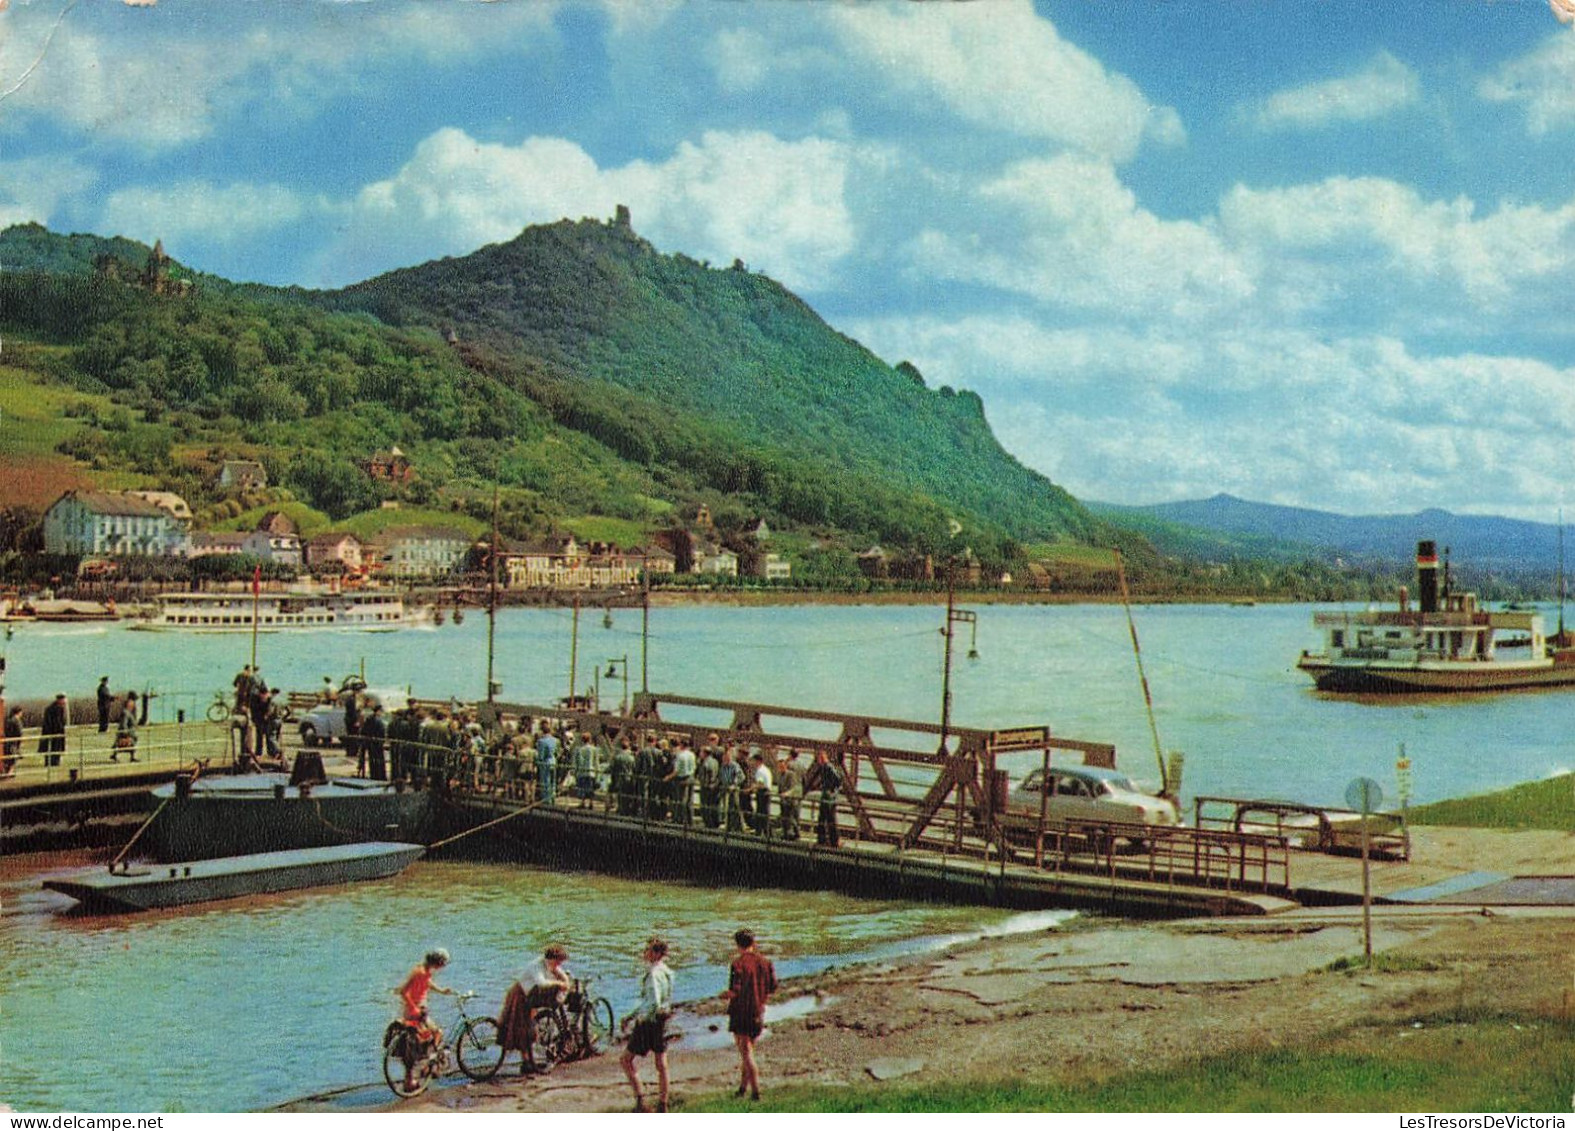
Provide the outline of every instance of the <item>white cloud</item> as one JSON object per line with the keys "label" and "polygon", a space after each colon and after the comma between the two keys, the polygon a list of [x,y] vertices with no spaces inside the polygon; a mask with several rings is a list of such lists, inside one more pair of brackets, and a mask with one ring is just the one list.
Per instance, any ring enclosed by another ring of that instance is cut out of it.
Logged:
{"label": "white cloud", "polygon": [[[1330,297],[1388,290],[1397,281],[1454,289],[1480,309],[1497,309],[1527,297],[1525,288],[1575,284],[1575,201],[1558,208],[1506,204],[1480,219],[1472,200],[1426,201],[1411,187],[1384,179],[1336,177],[1314,184],[1266,190],[1236,186],[1220,204],[1220,230],[1235,249],[1304,293],[1300,300],[1285,294],[1285,306],[1317,305]],[[1447,297],[1443,290],[1434,290],[1434,303]]]}
{"label": "white cloud", "polygon": [[1477,86],[1479,96],[1491,102],[1522,104],[1528,131],[1534,135],[1542,135],[1560,129],[1575,127],[1575,36],[1568,31],[1553,33],[1539,46],[1525,55],[1502,65],[1495,74],[1482,80]]}
{"label": "white cloud", "polygon": [[975,207],[963,213],[968,226],[925,230],[917,239],[914,252],[919,271],[1016,291],[1044,304],[1147,317],[1190,317],[1239,304],[1252,291],[1252,282],[1207,224],[1162,220],[1143,209],[1106,160],[1064,154],[1056,158],[1020,162],[978,189]]}
{"label": "white cloud", "polygon": [[1252,116],[1255,123],[1264,130],[1317,129],[1340,123],[1370,121],[1417,104],[1420,99],[1420,82],[1414,71],[1387,51],[1381,51],[1366,67],[1354,73],[1279,91],[1270,96]]}
{"label": "white cloud", "polygon": [[1414,510],[1427,506],[1543,518],[1565,498],[1569,467],[1567,436],[1575,429],[1575,371],[1528,358],[1474,354],[1422,357],[1395,339],[1375,336],[1330,340],[1296,330],[1184,334],[1165,326],[1136,332],[1101,324],[1054,331],[1025,318],[957,318],[902,318],[854,323],[848,329],[887,357],[912,359],[932,385],[947,383],[980,391],[998,436],[1014,454],[1081,497],[1131,503],[1206,496],[1222,490],[1254,499],[1361,513]]}
{"label": "white cloud", "polygon": [[753,28],[725,28],[714,36],[710,46],[709,58],[719,84],[725,92],[734,93],[753,90],[760,86],[775,67],[780,67],[780,59],[774,58],[775,48],[765,35]]}
{"label": "white cloud", "polygon": [[637,230],[657,244],[724,263],[740,257],[795,289],[812,289],[827,282],[855,245],[854,219],[845,198],[850,170],[878,165],[880,154],[819,137],[788,142],[760,132],[706,132],[698,142],[684,142],[662,162],[639,161],[604,170],[576,143],[556,138],[531,138],[516,146],[479,142],[458,129],[445,129],[426,138],[395,177],[365,187],[350,208],[350,234],[329,257],[341,282],[445,253],[465,253],[482,244],[514,237],[524,225],[583,215],[611,216],[618,202],[631,206]]}
{"label": "white cloud", "polygon": [[105,201],[98,225],[105,235],[122,235],[150,243],[161,238],[172,248],[195,242],[231,246],[299,221],[315,205],[282,186],[238,183],[224,186],[192,181],[170,185],[132,187],[112,193]]}
{"label": "white cloud", "polygon": [[179,19],[164,18],[164,13],[119,5],[71,13],[51,39],[48,31],[57,12],[36,5],[6,13],[8,34],[0,40],[0,88],[10,88],[35,60],[41,61],[6,103],[9,119],[38,114],[89,134],[98,142],[132,143],[155,151],[194,142],[248,107],[311,104],[364,80],[369,69],[388,61],[453,62],[518,46],[549,31],[558,5],[544,2],[508,5],[399,5],[345,4],[316,6],[308,35],[295,23],[274,20],[266,5],[222,5]]}
{"label": "white cloud", "polygon": [[5,178],[0,181],[0,229],[19,223],[33,222],[48,225],[59,203],[93,186],[97,180],[97,173],[69,159],[24,158],[5,160]]}
{"label": "white cloud", "polygon": [[844,49],[853,53],[859,66],[879,69],[886,81],[897,88],[932,93],[965,121],[1005,133],[1050,140],[1120,162],[1133,156],[1146,136],[1168,145],[1185,139],[1180,119],[1173,109],[1152,106],[1130,78],[1110,72],[1092,56],[1061,38],[1052,24],[1036,14],[1027,0],[1000,0],[994,4],[831,5],[823,10]]}

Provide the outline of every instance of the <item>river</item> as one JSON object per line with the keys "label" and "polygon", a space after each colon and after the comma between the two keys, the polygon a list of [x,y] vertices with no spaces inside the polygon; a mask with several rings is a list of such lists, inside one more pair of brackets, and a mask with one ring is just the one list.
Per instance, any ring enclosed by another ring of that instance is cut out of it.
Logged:
{"label": "river", "polygon": [[[672,940],[681,999],[718,993],[733,928],[753,925],[788,973],[977,931],[1043,927],[1048,921],[981,909],[867,900],[826,893],[727,890],[490,864],[422,862],[391,882],[115,919],[62,914],[70,901],[37,888],[41,873],[87,862],[86,856],[0,860],[0,959],[8,973],[0,1040],[5,1069],[0,1100],[31,1110],[245,1110],[379,1078],[378,1035],[391,1012],[394,987],[427,946],[446,945],[455,955],[446,983],[479,991],[489,1012],[514,974],[549,941],[563,939],[575,954],[570,968],[595,977],[619,1007],[633,994],[640,943],[654,930]],[[1570,770],[1569,691],[1397,700],[1341,700],[1318,694],[1292,665],[1301,648],[1315,643],[1309,606],[1145,606],[1134,610],[1163,747],[1185,752],[1184,800],[1198,794],[1270,796],[1337,805],[1353,776],[1373,777],[1392,796],[1401,744],[1413,764],[1415,802],[1457,796]],[[927,720],[938,718],[944,641],[937,607],[702,607],[652,610],[648,681],[654,691]],[[1125,617],[1119,606],[978,606],[977,659],[967,659],[971,638],[959,635],[953,674],[953,721],[988,728],[1047,723],[1060,736],[1116,743],[1119,765],[1141,780],[1159,777]],[[88,694],[101,674],[114,686],[158,689],[155,712],[200,711],[249,656],[251,639],[134,632],[120,626],[24,626],[4,642],[9,695]],[[364,667],[372,687],[411,686],[419,696],[478,698],[485,683],[487,618],[472,613],[463,624],[385,634],[327,633],[262,636],[257,657],[271,684],[305,691]],[[546,702],[568,693],[572,616],[567,610],[514,609],[499,613],[495,653],[506,700]],[[640,611],[616,610],[609,629],[596,609],[579,618],[577,690],[625,655],[632,687],[641,679]],[[603,703],[623,695],[622,676],[600,677]]]}

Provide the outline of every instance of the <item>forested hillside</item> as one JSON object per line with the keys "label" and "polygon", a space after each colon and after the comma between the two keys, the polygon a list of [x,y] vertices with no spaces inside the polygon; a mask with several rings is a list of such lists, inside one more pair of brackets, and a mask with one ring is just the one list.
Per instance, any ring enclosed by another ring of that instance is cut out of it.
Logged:
{"label": "forested hillside", "polygon": [[[837,484],[851,475],[869,491],[876,483],[935,501],[922,509],[934,517],[911,524],[911,538],[922,539],[925,522],[942,538],[947,530],[941,512],[956,508],[978,515],[1017,539],[1093,538],[1099,526],[1070,496],[1005,453],[990,431],[977,394],[929,388],[912,365],[888,366],[856,342],[834,331],[794,294],[738,263],[720,271],[682,256],[659,255],[626,224],[583,221],[528,229],[513,241],[379,277],[326,298],[335,305],[365,310],[392,324],[447,330],[502,355],[532,358],[582,378],[613,384],[635,395],[618,399],[624,419],[643,401],[658,414],[631,431],[614,420],[598,422],[598,438],[642,463],[663,439],[663,422],[674,412],[724,428],[734,450],[721,484],[728,490],[764,495],[797,521],[835,521]],[[691,447],[692,460],[714,458]]]}
{"label": "forested hillside", "polygon": [[[740,268],[717,271],[681,257],[661,256],[625,227],[584,222],[528,230],[516,241],[328,294],[232,284],[168,262],[178,295],[148,283],[149,248],[129,240],[56,235],[30,224],[0,232],[0,326],[7,338],[5,383],[30,385],[64,417],[53,449],[107,485],[160,485],[202,496],[205,475],[220,458],[261,458],[274,481],[336,520],[376,506],[391,492],[411,502],[487,514],[493,484],[502,487],[505,531],[526,537],[590,515],[623,520],[635,531],[706,502],[724,532],[758,516],[813,543],[944,552],[963,542],[989,564],[1017,561],[1024,541],[1103,540],[1109,533],[1070,497],[999,449],[974,394],[928,389],[911,366],[893,369],[830,328],[780,285]],[[420,469],[415,483],[396,489],[369,481],[357,461],[397,443]]]}

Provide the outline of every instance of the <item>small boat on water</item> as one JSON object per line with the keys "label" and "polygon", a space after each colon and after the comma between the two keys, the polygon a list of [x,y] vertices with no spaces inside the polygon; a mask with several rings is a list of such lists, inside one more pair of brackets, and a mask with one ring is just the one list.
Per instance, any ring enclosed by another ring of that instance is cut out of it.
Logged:
{"label": "small boat on water", "polygon": [[247,593],[171,593],[158,596],[152,613],[130,625],[134,629],[154,631],[179,631],[201,633],[249,633],[254,630],[264,633],[292,630],[334,630],[389,631],[432,623],[431,609],[427,606],[407,607],[401,594],[393,591],[363,590],[348,592],[299,592],[251,594]]}
{"label": "small boat on water", "polygon": [[121,619],[121,614],[112,600],[103,602],[84,600],[50,599],[28,599],[16,600],[0,598],[0,623],[86,623],[109,622]]}
{"label": "small boat on water", "polygon": [[132,912],[320,886],[386,878],[402,871],[426,851],[421,844],[372,842],[236,856],[174,865],[131,865],[123,870],[57,877],[43,880],[43,887],[73,897],[91,911],[114,913]]}
{"label": "small boat on water", "polygon": [[1407,589],[1401,587],[1397,608],[1353,613],[1316,613],[1313,623],[1326,634],[1323,652],[1304,651],[1295,665],[1312,677],[1318,690],[1346,693],[1430,693],[1475,692],[1575,685],[1575,641],[1562,634],[1549,638],[1541,614],[1533,611],[1491,611],[1481,608],[1474,593],[1450,593],[1447,574],[1440,592],[1435,542],[1421,541],[1417,550],[1418,603],[1413,609]]}

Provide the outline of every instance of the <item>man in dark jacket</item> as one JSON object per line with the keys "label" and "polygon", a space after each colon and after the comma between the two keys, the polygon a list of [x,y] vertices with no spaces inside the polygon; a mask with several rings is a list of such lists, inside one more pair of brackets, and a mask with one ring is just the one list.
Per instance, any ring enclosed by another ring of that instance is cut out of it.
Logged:
{"label": "man in dark jacket", "polygon": [[44,766],[58,766],[61,762],[61,756],[66,747],[66,733],[68,717],[67,696],[61,692],[45,710],[42,722],[39,753],[44,755]]}
{"label": "man in dark jacket", "polygon": [[362,725],[360,738],[362,751],[368,768],[369,777],[374,780],[387,780],[384,751],[384,746],[388,731],[381,703],[376,703]]}
{"label": "man in dark jacket", "polygon": [[98,718],[98,728],[100,733],[106,733],[109,727],[114,695],[109,687],[108,676],[102,676],[96,691]]}

